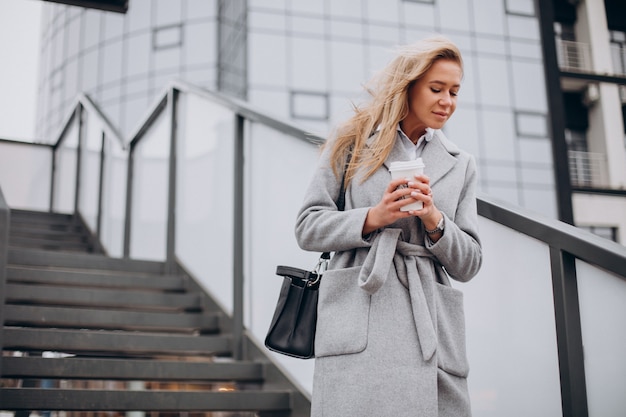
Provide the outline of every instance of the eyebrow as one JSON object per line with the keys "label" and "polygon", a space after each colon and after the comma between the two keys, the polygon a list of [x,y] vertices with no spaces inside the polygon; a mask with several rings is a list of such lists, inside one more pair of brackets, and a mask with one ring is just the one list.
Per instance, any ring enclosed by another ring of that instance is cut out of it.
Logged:
{"label": "eyebrow", "polygon": [[[442,81],[436,80],[432,80],[434,81],[430,81],[429,84],[436,84],[444,86],[448,84]],[[455,84],[451,86],[454,87],[459,87],[459,89],[461,85],[459,84]]]}

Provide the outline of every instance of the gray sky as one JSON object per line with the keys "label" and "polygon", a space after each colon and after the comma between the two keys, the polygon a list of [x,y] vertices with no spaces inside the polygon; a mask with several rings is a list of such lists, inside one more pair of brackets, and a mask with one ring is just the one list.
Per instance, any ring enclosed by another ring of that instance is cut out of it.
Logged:
{"label": "gray sky", "polygon": [[31,141],[35,139],[34,134],[39,63],[39,44],[41,11],[43,0],[0,0],[0,138],[7,139],[15,139]]}

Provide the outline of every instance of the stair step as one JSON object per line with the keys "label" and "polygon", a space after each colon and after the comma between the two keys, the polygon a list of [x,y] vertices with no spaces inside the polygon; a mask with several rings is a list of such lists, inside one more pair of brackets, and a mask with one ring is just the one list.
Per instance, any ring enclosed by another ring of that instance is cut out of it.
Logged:
{"label": "stair step", "polygon": [[33,222],[40,222],[44,221],[51,222],[69,222],[74,221],[74,217],[72,214],[51,212],[40,211],[36,211],[21,209],[10,209],[11,217],[11,221],[18,220]]}
{"label": "stair step", "polygon": [[87,252],[92,250],[92,245],[82,241],[71,241],[65,240],[45,239],[26,237],[11,237],[9,241],[9,246],[15,248],[27,248],[58,251],[82,251]]}
{"label": "stair step", "polygon": [[288,391],[237,391],[233,392],[181,391],[166,391],[148,390],[144,391],[100,390],[42,389],[33,388],[29,389],[5,388],[0,390],[0,402],[4,410],[15,410],[24,409],[33,410],[88,411],[92,410],[105,411],[284,411],[290,409],[291,395]]}
{"label": "stair step", "polygon": [[57,241],[62,241],[85,242],[88,240],[87,236],[83,233],[79,231],[73,232],[43,229],[44,230],[22,229],[16,229],[11,227],[9,238],[30,238],[49,239]]}
{"label": "stair step", "polygon": [[24,304],[82,306],[134,309],[158,309],[180,311],[200,310],[201,305],[200,295],[191,293],[168,293],[152,291],[124,290],[125,291],[107,289],[79,288],[63,286],[17,284],[8,283],[5,288],[5,303],[10,304]]}
{"label": "stair step", "polygon": [[86,270],[38,267],[7,266],[7,281],[12,282],[89,287],[128,288],[176,291],[183,291],[185,287],[185,281],[183,277],[174,275],[162,275],[126,272]]}
{"label": "stair step", "polygon": [[147,273],[162,274],[164,271],[164,262],[133,260],[112,258],[99,254],[85,254],[73,253],[73,254],[58,252],[33,249],[23,249],[9,248],[8,253],[8,264],[30,266],[39,266],[73,268],[119,271]]}
{"label": "stair step", "polygon": [[141,330],[161,331],[190,332],[198,331],[206,333],[219,331],[219,315],[215,313],[168,313],[144,311],[140,312],[109,309],[51,307],[23,305],[10,305],[5,305],[4,321],[6,325],[22,326],[75,328],[76,329]]}
{"label": "stair step", "polygon": [[83,354],[117,356],[159,355],[170,356],[212,356],[217,355],[224,356],[229,355],[232,350],[232,337],[228,335],[188,335],[96,330],[41,329],[9,327],[5,326],[3,332],[3,346],[5,350],[29,351],[53,351],[71,354]]}
{"label": "stair step", "polygon": [[256,362],[208,362],[206,357],[203,362],[177,360],[115,359],[70,357],[65,358],[16,357],[4,357],[2,361],[2,373],[4,378],[29,378],[42,379],[53,378],[99,380],[143,380],[201,381],[205,382],[212,381],[259,382],[263,380],[264,372],[264,365]]}

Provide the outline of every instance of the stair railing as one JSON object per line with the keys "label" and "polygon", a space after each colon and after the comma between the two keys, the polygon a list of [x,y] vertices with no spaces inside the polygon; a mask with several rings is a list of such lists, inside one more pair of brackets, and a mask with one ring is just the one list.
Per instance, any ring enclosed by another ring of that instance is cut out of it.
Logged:
{"label": "stair railing", "polygon": [[[80,101],[81,111],[74,109],[55,148],[54,196],[50,209],[76,210],[84,218],[114,219],[98,231],[105,242],[124,242],[116,248],[106,247],[114,256],[163,260],[168,270],[176,261],[184,265],[231,313],[235,358],[245,357],[244,326],[260,339],[280,285],[273,273],[276,263],[288,262],[305,266],[316,257],[298,250],[293,234],[294,216],[302,197],[306,174],[288,178],[296,172],[310,171],[318,156],[311,146],[324,140],[264,114],[245,103],[179,82],[173,82],[160,95],[121,151],[111,159],[109,147],[97,144],[116,136],[103,117],[91,110],[87,96]],[[484,197],[477,200],[486,262],[479,276],[465,286],[468,314],[468,348],[473,357],[472,385],[488,394],[507,393],[506,385],[498,385],[491,370],[497,355],[510,357],[539,373],[514,384],[524,383],[528,391],[548,380],[558,402],[551,398],[545,408],[565,415],[582,416],[595,409],[624,400],[598,383],[598,374],[607,371],[596,355],[598,343],[605,343],[611,350],[614,386],[623,386],[626,362],[614,343],[592,333],[603,326],[588,294],[599,291],[617,294],[624,290],[626,255],[624,247],[556,221],[542,218]],[[497,340],[503,337],[498,326],[487,329],[478,321],[490,306],[495,314],[506,314],[513,308],[526,313],[511,316],[516,323],[506,330],[516,334],[504,355],[496,346],[484,346],[483,332]],[[518,345],[521,337],[541,325],[542,351],[535,352]],[[279,359],[293,373],[303,372],[310,380],[311,362]],[[517,285],[535,298],[524,298],[522,294],[504,294]],[[86,196],[94,184],[99,184],[98,203]],[[102,157],[80,160],[91,147]],[[622,303],[600,298],[606,304],[623,311]],[[545,367],[531,368],[537,356],[548,363]],[[626,337],[623,330],[615,328],[609,337]],[[93,162],[111,161],[107,169]],[[500,376],[506,384],[508,372],[504,369]],[[112,228],[118,230],[111,239],[106,236]],[[121,209],[119,218],[106,214]],[[110,210],[113,196],[121,200]],[[121,180],[110,175],[122,170]],[[501,302],[508,303],[504,311],[498,309]],[[230,286],[224,284],[225,276],[232,280]],[[497,409],[498,404],[486,404],[487,408]],[[198,155],[213,155],[199,161]],[[522,320],[532,316],[536,323]],[[507,285],[500,293],[495,287]]]}
{"label": "stair railing", "polygon": [[2,360],[3,334],[4,312],[4,308],[6,281],[6,272],[9,238],[10,216],[10,211],[1,188],[0,189],[0,375],[2,375]]}

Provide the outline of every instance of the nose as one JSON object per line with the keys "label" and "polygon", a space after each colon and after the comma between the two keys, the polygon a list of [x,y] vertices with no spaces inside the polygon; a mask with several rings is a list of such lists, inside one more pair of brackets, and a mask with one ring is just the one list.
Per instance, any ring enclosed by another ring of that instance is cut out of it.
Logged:
{"label": "nose", "polygon": [[442,96],[440,100],[439,101],[440,105],[445,106],[450,106],[452,103],[452,98],[449,94],[445,94],[447,95]]}

